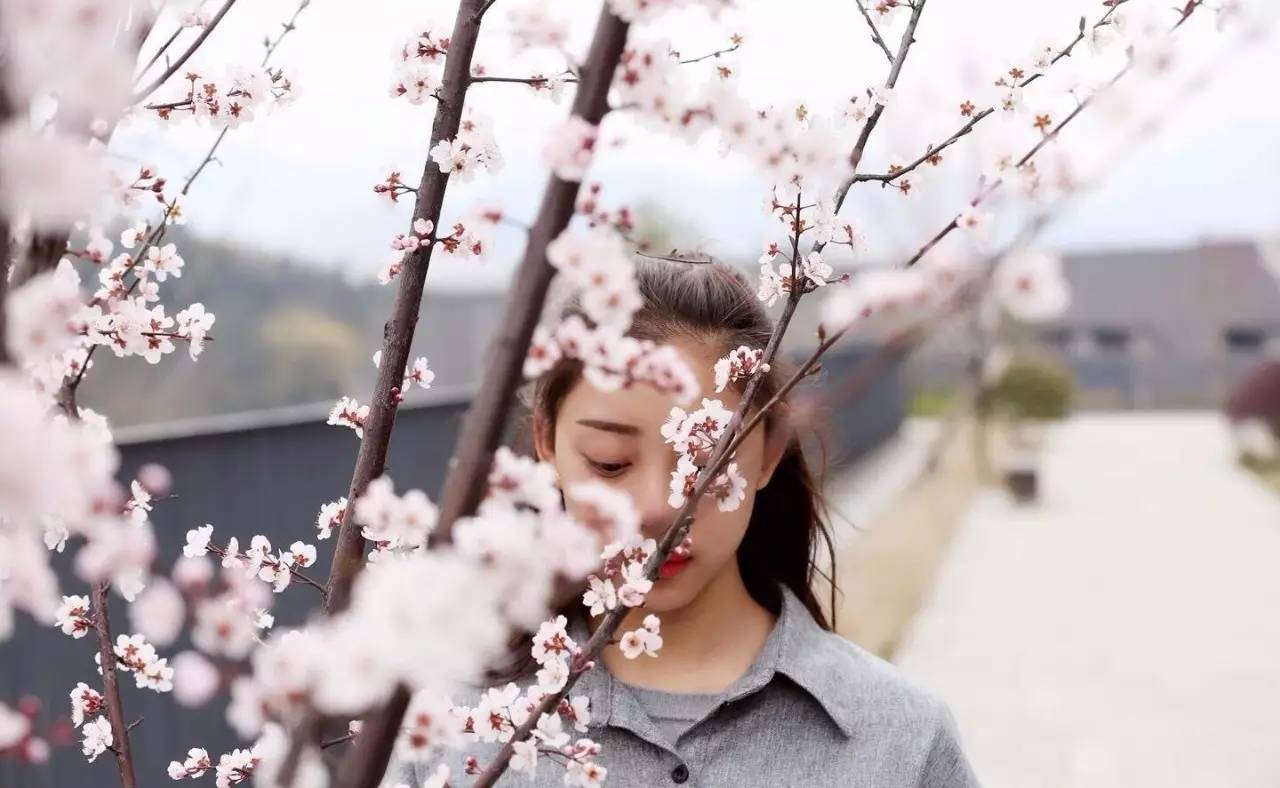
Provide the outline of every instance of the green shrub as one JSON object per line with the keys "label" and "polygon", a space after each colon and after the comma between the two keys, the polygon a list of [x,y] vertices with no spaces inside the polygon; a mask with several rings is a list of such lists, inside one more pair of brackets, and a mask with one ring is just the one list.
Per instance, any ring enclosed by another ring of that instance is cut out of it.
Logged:
{"label": "green shrub", "polygon": [[1054,420],[1063,418],[1067,413],[1073,390],[1073,383],[1069,370],[1052,360],[1036,356],[1018,356],[1010,362],[988,393],[989,403],[993,408],[1006,412],[1016,418]]}
{"label": "green shrub", "polygon": [[926,417],[937,417],[946,413],[950,406],[952,398],[952,392],[944,389],[922,389],[915,393],[910,404],[909,411],[911,416]]}

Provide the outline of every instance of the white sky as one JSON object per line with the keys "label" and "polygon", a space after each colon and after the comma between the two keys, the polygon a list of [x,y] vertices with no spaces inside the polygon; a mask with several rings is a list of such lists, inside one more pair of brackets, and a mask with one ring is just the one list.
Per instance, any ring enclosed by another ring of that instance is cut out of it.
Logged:
{"label": "white sky", "polygon": [[[388,96],[394,51],[423,18],[421,0],[381,0],[360,3],[314,0],[272,62],[295,69],[303,88],[295,105],[231,132],[220,153],[224,164],[201,175],[189,203],[192,230],[307,256],[365,278],[386,258],[389,235],[404,230],[411,205],[389,208],[370,189],[393,167],[415,184],[425,158],[433,106],[412,106]],[[1269,147],[1280,134],[1280,38],[1272,36],[1237,55],[1201,94],[1180,103],[1172,122],[1137,150],[1105,189],[1077,204],[1054,228],[1053,241],[1073,246],[1184,243],[1203,236],[1280,233],[1280,155]],[[639,33],[667,35],[686,56],[722,47],[729,30],[743,33],[747,45],[731,60],[752,102],[788,106],[800,103],[823,115],[855,92],[883,81],[887,62],[870,41],[852,0],[746,0],[717,24],[700,12],[683,13]],[[1080,16],[1098,17],[1099,0],[930,0],[892,105],[867,155],[867,169],[881,170],[889,152],[917,156],[926,142],[943,138],[960,125],[954,107],[963,84],[1024,56],[1038,39],[1061,45],[1070,40]],[[694,230],[692,238],[712,253],[753,257],[767,225],[759,210],[764,184],[743,161],[718,156],[712,143],[695,146],[637,129],[630,119],[607,119],[605,138],[625,138],[625,144],[600,153],[592,172],[611,199],[657,203]],[[518,85],[474,86],[469,101],[494,118],[507,165],[502,174],[450,186],[446,216],[478,200],[498,201],[519,219],[533,216],[546,174],[539,158],[543,134],[568,111]],[[845,210],[856,215],[881,253],[916,246],[960,206],[969,180],[936,176],[912,205],[869,184]],[[297,0],[242,0],[227,16],[193,66],[258,62],[262,38],[291,15]],[[187,122],[157,132],[145,123],[118,134],[118,149],[156,162],[180,179],[199,161],[215,133]],[[433,266],[432,281],[442,285],[499,278],[520,251],[522,235],[506,233],[485,269]],[[531,0],[497,0],[482,35],[480,57],[493,74],[524,75],[531,67],[503,62],[505,7]],[[1080,124],[1066,135],[1071,150],[1101,152],[1124,128],[1111,117]],[[1189,60],[1206,58],[1227,39],[1212,32],[1207,12],[1178,35]],[[572,20],[575,40],[582,51],[600,5],[593,0],[562,0],[549,6]],[[953,149],[955,173],[984,142],[978,133]],[[456,2],[431,2],[432,17],[447,30]],[[1146,88],[1123,99],[1135,109],[1156,102]],[[1030,102],[1041,101],[1054,87],[1047,81],[1027,89]]]}

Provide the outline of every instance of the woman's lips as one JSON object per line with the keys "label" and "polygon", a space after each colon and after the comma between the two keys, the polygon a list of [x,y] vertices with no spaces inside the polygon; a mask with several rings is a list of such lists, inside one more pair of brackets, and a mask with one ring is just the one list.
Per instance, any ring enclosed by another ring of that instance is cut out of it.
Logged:
{"label": "woman's lips", "polygon": [[674,577],[680,573],[685,569],[692,559],[686,556],[682,557],[671,554],[659,569],[659,577],[662,579],[668,579]]}

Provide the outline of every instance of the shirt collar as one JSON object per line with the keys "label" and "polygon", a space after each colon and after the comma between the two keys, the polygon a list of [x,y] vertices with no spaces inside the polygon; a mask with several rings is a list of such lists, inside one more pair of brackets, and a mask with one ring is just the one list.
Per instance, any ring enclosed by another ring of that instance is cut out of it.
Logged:
{"label": "shirt collar", "polygon": [[[817,703],[845,736],[853,736],[856,713],[856,701],[841,685],[848,678],[839,667],[843,662],[833,636],[818,625],[802,601],[785,585],[781,590],[782,604],[778,619],[760,652],[746,673],[724,692],[724,701],[736,700],[762,690],[780,673],[799,687]],[[618,702],[619,688],[601,660],[597,660],[596,666],[581,676],[572,694],[588,696],[593,725],[617,724]],[[578,617],[570,634],[581,643],[587,642],[586,622]]]}

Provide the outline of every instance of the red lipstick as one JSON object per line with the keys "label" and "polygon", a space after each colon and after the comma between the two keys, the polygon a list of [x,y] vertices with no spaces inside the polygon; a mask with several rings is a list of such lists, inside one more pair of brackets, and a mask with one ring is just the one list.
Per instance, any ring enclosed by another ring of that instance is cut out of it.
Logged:
{"label": "red lipstick", "polygon": [[688,556],[682,556],[671,554],[661,566],[659,570],[659,578],[666,579],[672,578],[683,572],[692,559]]}

